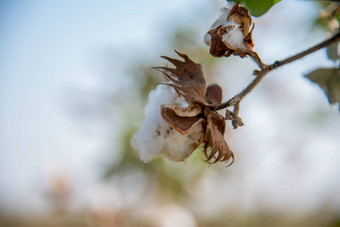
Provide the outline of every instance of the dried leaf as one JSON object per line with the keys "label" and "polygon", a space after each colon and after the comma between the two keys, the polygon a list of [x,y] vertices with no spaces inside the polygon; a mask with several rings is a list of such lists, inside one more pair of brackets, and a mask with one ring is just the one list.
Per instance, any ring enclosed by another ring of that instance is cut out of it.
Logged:
{"label": "dried leaf", "polygon": [[[207,161],[209,161],[213,160],[213,161],[209,163],[215,163],[219,161],[224,162],[230,160],[231,157],[232,159],[232,163],[234,160],[234,156],[232,152],[228,146],[223,136],[225,128],[225,122],[223,118],[215,112],[212,112],[208,115],[207,120],[206,132],[207,134],[207,141],[205,149],[205,153],[207,157]],[[207,152],[208,146],[211,148],[210,153]]]}
{"label": "dried leaf", "polygon": [[155,67],[155,69],[162,71],[165,77],[169,82],[164,84],[168,85],[174,88],[176,92],[185,98],[188,103],[192,103],[196,101],[202,101],[204,96],[206,87],[206,83],[202,72],[201,65],[190,60],[187,55],[179,53],[180,52],[174,51],[185,60],[183,61],[185,62],[164,56],[161,57],[171,62],[176,68],[160,67]]}
{"label": "dried leaf", "polygon": [[334,43],[327,47],[327,54],[328,58],[336,62],[340,59],[339,48],[338,50],[339,46],[339,42],[335,42],[337,43]]}
{"label": "dried leaf", "polygon": [[340,102],[340,69],[338,68],[320,68],[306,75],[306,77],[315,83],[317,83],[323,90],[327,96],[329,101],[331,104],[338,103]]}
{"label": "dried leaf", "polygon": [[[203,121],[202,117],[198,115],[193,116],[189,116],[193,114],[192,113],[196,113],[195,111],[191,112],[187,112],[187,116],[179,116],[181,115],[185,115],[185,111],[179,111],[178,107],[174,108],[174,106],[161,106],[161,115],[164,120],[172,127],[176,130],[184,135],[194,128],[194,126]],[[176,114],[180,112],[180,115]]]}
{"label": "dried leaf", "polygon": [[215,105],[221,103],[222,99],[222,90],[220,86],[216,84],[214,84],[207,87],[205,96],[205,100],[208,104]]}

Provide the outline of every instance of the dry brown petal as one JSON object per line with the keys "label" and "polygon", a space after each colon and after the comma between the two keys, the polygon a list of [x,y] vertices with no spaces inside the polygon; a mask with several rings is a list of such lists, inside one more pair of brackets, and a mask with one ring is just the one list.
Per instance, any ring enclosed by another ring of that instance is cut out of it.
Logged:
{"label": "dry brown petal", "polygon": [[167,83],[162,83],[173,87],[176,91],[176,92],[185,98],[188,103],[192,103],[198,100],[202,101],[204,96],[206,87],[206,83],[202,72],[201,65],[190,60],[187,55],[179,53],[180,52],[174,51],[185,60],[184,62],[179,60],[170,58],[165,56],[161,57],[171,62],[176,68],[160,67],[155,67],[155,69],[162,71],[165,77],[169,82]]}
{"label": "dry brown petal", "polygon": [[222,99],[222,90],[220,86],[216,84],[214,84],[209,86],[208,86],[206,90],[205,96],[205,100],[208,104],[213,105],[215,105],[221,103]]}
{"label": "dry brown petal", "polygon": [[[211,161],[210,163],[223,162],[230,160],[231,157],[232,159],[232,164],[234,160],[234,156],[232,152],[228,146],[223,136],[225,127],[225,122],[222,116],[215,112],[210,112],[208,116],[207,115],[206,137],[205,152],[207,159],[208,162]],[[210,151],[208,153],[208,151],[209,146],[210,147]]]}
{"label": "dry brown petal", "polygon": [[[202,119],[201,116],[197,115],[193,116],[190,116],[193,112],[188,112],[188,116],[179,116],[177,113],[179,112],[178,107],[174,108],[170,106],[161,106],[161,115],[164,120],[177,131],[184,135],[191,131],[194,127],[194,126],[203,121],[203,117]],[[183,115],[184,111],[180,111],[180,115]]]}

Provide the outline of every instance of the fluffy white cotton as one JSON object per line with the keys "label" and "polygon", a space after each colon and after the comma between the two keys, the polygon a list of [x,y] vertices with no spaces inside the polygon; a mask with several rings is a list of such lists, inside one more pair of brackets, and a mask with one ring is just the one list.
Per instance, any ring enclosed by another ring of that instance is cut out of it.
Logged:
{"label": "fluffy white cotton", "polygon": [[183,161],[188,157],[190,156],[196,146],[197,147],[199,144],[200,139],[202,136],[202,125],[201,123],[197,125],[196,125],[191,132],[185,135],[183,135],[175,130],[174,129],[170,130],[170,133],[165,135],[164,139],[165,143],[163,148],[161,152],[165,156],[170,160],[178,162]]}
{"label": "fluffy white cotton", "polygon": [[174,89],[168,86],[157,86],[156,90],[150,92],[147,103],[144,110],[145,114],[145,118],[138,132],[131,138],[131,145],[134,149],[138,150],[141,160],[145,162],[150,162],[155,157],[161,153],[171,160],[176,161],[183,161],[191,154],[193,146],[198,143],[202,135],[202,125],[200,124],[196,125],[192,131],[186,135],[183,135],[172,128],[162,119],[160,112],[160,106],[164,104],[176,104],[183,108],[189,105],[187,104],[183,98],[178,96],[175,92]]}
{"label": "fluffy white cotton", "polygon": [[[227,22],[227,18],[229,14],[230,10],[229,8],[223,7],[220,9],[219,16],[216,20],[212,25],[209,30],[213,29],[217,27],[226,23]],[[204,37],[204,41],[209,47],[211,44],[211,38],[210,34],[206,33]]]}
{"label": "fluffy white cotton", "polygon": [[222,37],[222,41],[231,49],[235,50],[244,48],[243,35],[242,31],[240,29],[240,25],[232,21],[230,21],[224,26],[223,27],[227,28],[228,32],[223,35]]}

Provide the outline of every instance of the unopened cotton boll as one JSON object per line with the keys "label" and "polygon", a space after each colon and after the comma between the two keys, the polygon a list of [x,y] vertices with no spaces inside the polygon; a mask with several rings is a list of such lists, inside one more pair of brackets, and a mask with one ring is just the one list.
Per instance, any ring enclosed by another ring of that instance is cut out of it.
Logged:
{"label": "unopened cotton boll", "polygon": [[185,135],[183,135],[175,130],[166,122],[162,118],[160,110],[160,106],[164,104],[174,104],[183,108],[189,105],[183,98],[178,96],[174,90],[174,89],[169,86],[157,86],[156,90],[150,92],[147,103],[144,110],[145,118],[139,130],[131,139],[131,146],[136,150],[138,150],[141,160],[145,162],[149,162],[161,153],[171,160],[176,161],[183,161],[192,153],[193,149],[189,149],[196,145],[202,136],[202,124],[197,124],[191,132]]}

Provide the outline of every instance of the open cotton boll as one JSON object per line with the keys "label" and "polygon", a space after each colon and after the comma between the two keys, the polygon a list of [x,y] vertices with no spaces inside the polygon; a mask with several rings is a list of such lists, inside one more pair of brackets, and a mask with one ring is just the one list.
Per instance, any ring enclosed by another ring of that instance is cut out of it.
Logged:
{"label": "open cotton boll", "polygon": [[222,40],[227,47],[234,50],[243,49],[245,48],[244,41],[244,39],[242,31],[240,29],[240,25],[232,21],[228,22],[226,25],[221,28],[228,31],[226,33],[222,35]]}
{"label": "open cotton boll", "polygon": [[[223,7],[220,9],[219,16],[216,20],[212,25],[209,30],[214,29],[221,25],[225,24],[227,22],[227,18],[229,14],[230,10],[229,8]],[[206,33],[204,36],[204,41],[209,47],[211,44],[211,38],[210,34]]]}
{"label": "open cotton boll", "polygon": [[160,111],[160,106],[164,104],[176,104],[183,108],[189,105],[187,104],[183,98],[178,96],[175,92],[174,89],[169,86],[157,86],[156,90],[150,92],[147,103],[144,110],[145,114],[145,118],[138,132],[131,138],[131,146],[136,150],[138,150],[141,160],[145,162],[150,162],[153,158],[162,153],[171,160],[176,161],[183,161],[191,154],[192,150],[188,149],[196,142],[197,145],[199,140],[197,132],[202,130],[202,126],[196,126],[192,132],[184,136],[175,130],[166,122],[162,119]]}

